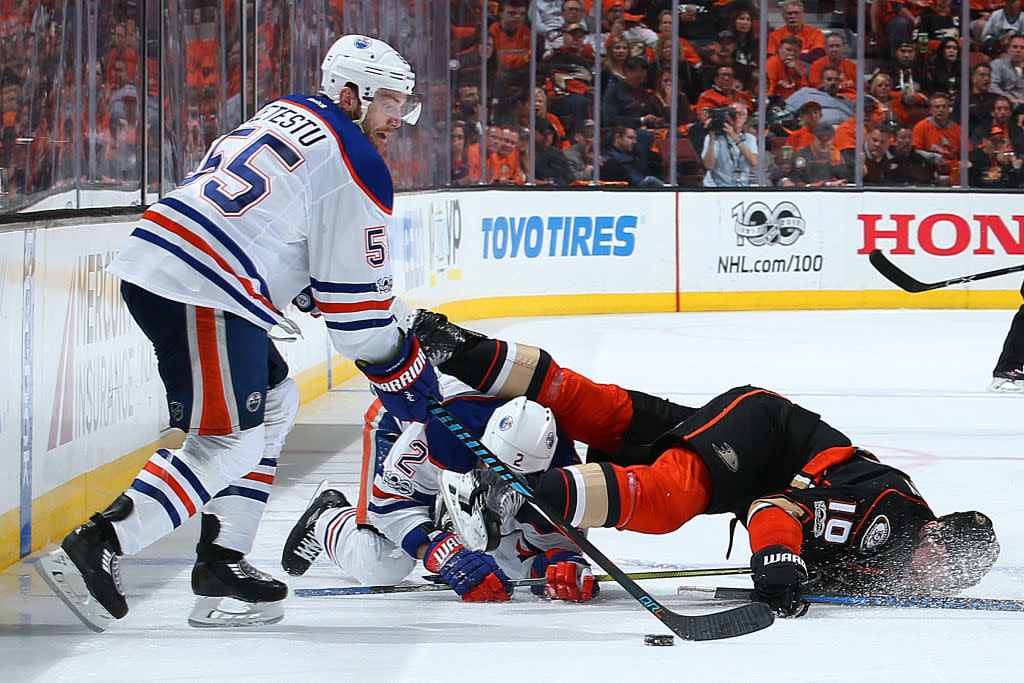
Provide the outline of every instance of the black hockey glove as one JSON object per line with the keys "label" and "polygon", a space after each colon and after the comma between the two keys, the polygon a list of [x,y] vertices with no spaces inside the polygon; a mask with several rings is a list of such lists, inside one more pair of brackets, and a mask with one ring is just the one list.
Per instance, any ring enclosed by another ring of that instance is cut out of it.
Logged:
{"label": "black hockey glove", "polygon": [[753,554],[751,561],[755,591],[758,600],[767,603],[779,617],[801,617],[807,610],[807,604],[801,600],[808,583],[808,575],[805,563],[799,555],[782,545],[773,545],[762,549]]}

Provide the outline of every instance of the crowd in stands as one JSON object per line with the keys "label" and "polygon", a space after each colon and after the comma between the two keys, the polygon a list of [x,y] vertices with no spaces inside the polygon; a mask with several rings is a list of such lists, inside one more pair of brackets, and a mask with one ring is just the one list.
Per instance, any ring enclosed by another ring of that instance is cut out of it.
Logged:
{"label": "crowd in stands", "polygon": [[[447,0],[419,30],[450,38],[442,78],[422,67],[419,88],[434,116],[428,135],[403,151],[405,168],[430,168],[450,143],[450,183],[516,185],[626,184],[639,187],[759,185],[831,187],[855,184],[894,186],[959,186],[963,167],[972,187],[1017,188],[1024,183],[1024,19],[1020,0],[970,0],[968,25],[963,26],[961,0],[875,0],[867,5],[865,35],[858,35],[855,0],[771,0],[764,18],[755,0],[683,0],[674,32],[671,0],[603,0],[598,17],[593,0]],[[212,141],[242,120],[240,13],[238,0],[187,0],[164,28],[164,49],[144,48],[137,1],[109,0],[99,3],[94,32],[79,23],[76,6],[45,0],[0,0],[0,200],[82,183],[140,185],[142,139],[148,140],[150,184],[157,176],[174,184],[193,168]],[[321,0],[309,3],[263,2],[251,11],[256,36],[247,42],[259,101],[316,88],[322,49],[298,48],[330,39],[369,17],[366,0]],[[858,41],[864,44],[863,83],[855,63]],[[419,52],[432,55],[438,45],[420,40]],[[968,61],[969,82],[961,83],[963,59]],[[763,53],[759,41],[763,21],[768,38]],[[423,125],[405,135],[422,136]]]}
{"label": "crowd in stands", "polygon": [[[760,3],[749,0],[688,0],[681,7],[675,34],[669,0],[604,0],[598,20],[591,0],[500,0],[489,3],[491,14],[484,20],[478,0],[452,0],[452,51],[461,64],[454,77],[453,184],[623,184],[651,188],[670,183],[674,147],[677,185],[714,187],[764,184],[782,186],[835,187],[861,183],[872,186],[958,186],[962,177],[961,125],[967,130],[967,175],[970,186],[1014,188],[1024,183],[1024,21],[1020,0],[971,0],[969,25],[963,26],[960,0],[875,0],[867,5],[861,116],[858,120],[857,4],[850,0],[771,1],[767,19],[759,15]],[[764,124],[757,122],[761,70],[764,74]],[[961,60],[969,58],[970,90],[963,94]],[[766,49],[762,58],[759,42],[761,20],[768,20]],[[535,93],[529,96],[531,56],[536,64]],[[961,121],[961,98],[967,95],[968,118]],[[675,90],[672,78],[674,49],[677,56]],[[531,119],[537,131],[529,144]],[[533,101],[534,116],[522,105]],[[763,159],[758,137],[764,132]]]}

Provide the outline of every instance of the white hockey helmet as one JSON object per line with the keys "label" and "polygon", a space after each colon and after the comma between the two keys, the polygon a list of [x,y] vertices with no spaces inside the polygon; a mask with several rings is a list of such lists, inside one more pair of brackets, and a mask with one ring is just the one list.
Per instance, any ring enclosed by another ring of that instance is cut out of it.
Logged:
{"label": "white hockey helmet", "polygon": [[550,409],[523,397],[517,397],[495,410],[488,421],[481,442],[504,463],[517,472],[527,474],[546,470],[549,466],[557,446],[556,422]]}
{"label": "white hockey helmet", "polygon": [[322,75],[321,92],[335,102],[339,101],[341,89],[351,82],[357,87],[359,97],[363,104],[363,117],[378,89],[384,88],[405,94],[407,98],[403,110],[396,115],[411,126],[417,122],[420,112],[420,100],[413,92],[415,84],[415,74],[405,59],[388,44],[380,40],[360,35],[347,35],[338,39],[330,48],[322,63]]}

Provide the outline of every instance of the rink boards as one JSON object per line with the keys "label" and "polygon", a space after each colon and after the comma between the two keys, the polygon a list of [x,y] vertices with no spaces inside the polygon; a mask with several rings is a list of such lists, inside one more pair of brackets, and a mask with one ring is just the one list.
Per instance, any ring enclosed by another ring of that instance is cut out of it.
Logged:
{"label": "rink boards", "polygon": [[[1018,280],[1012,277],[915,295],[896,290],[869,266],[866,253],[881,248],[921,280],[941,279],[1018,263],[1024,254],[1024,216],[1014,213],[1014,195],[935,193],[789,193],[461,190],[398,195],[390,237],[396,289],[410,307],[435,307],[458,319],[564,314],[728,310],[899,308],[1012,308],[1019,305]],[[131,218],[28,223],[0,235],[0,350],[5,390],[0,401],[0,567],[54,540],[126,486],[157,442],[171,446],[182,438],[166,429],[166,410],[149,343],[133,324],[118,295],[118,281],[103,271],[133,226]],[[295,313],[305,338],[280,346],[308,400],[356,373],[350,363],[331,353],[323,324]]]}

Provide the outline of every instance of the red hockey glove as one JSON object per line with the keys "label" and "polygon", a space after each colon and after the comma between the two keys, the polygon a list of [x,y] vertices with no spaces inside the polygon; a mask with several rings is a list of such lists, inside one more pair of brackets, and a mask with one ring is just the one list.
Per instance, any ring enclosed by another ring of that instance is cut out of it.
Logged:
{"label": "red hockey glove", "polygon": [[569,550],[554,550],[541,554],[534,559],[531,575],[545,577],[546,583],[542,588],[543,594],[535,586],[533,592],[545,595],[549,598],[578,602],[588,601],[599,593],[599,587],[594,578],[589,563],[577,553]]}
{"label": "red hockey glove", "polygon": [[513,589],[506,576],[492,557],[482,552],[466,550],[454,533],[436,532],[426,551],[423,561],[426,570],[437,573],[461,596],[463,601],[476,602],[509,601]]}

